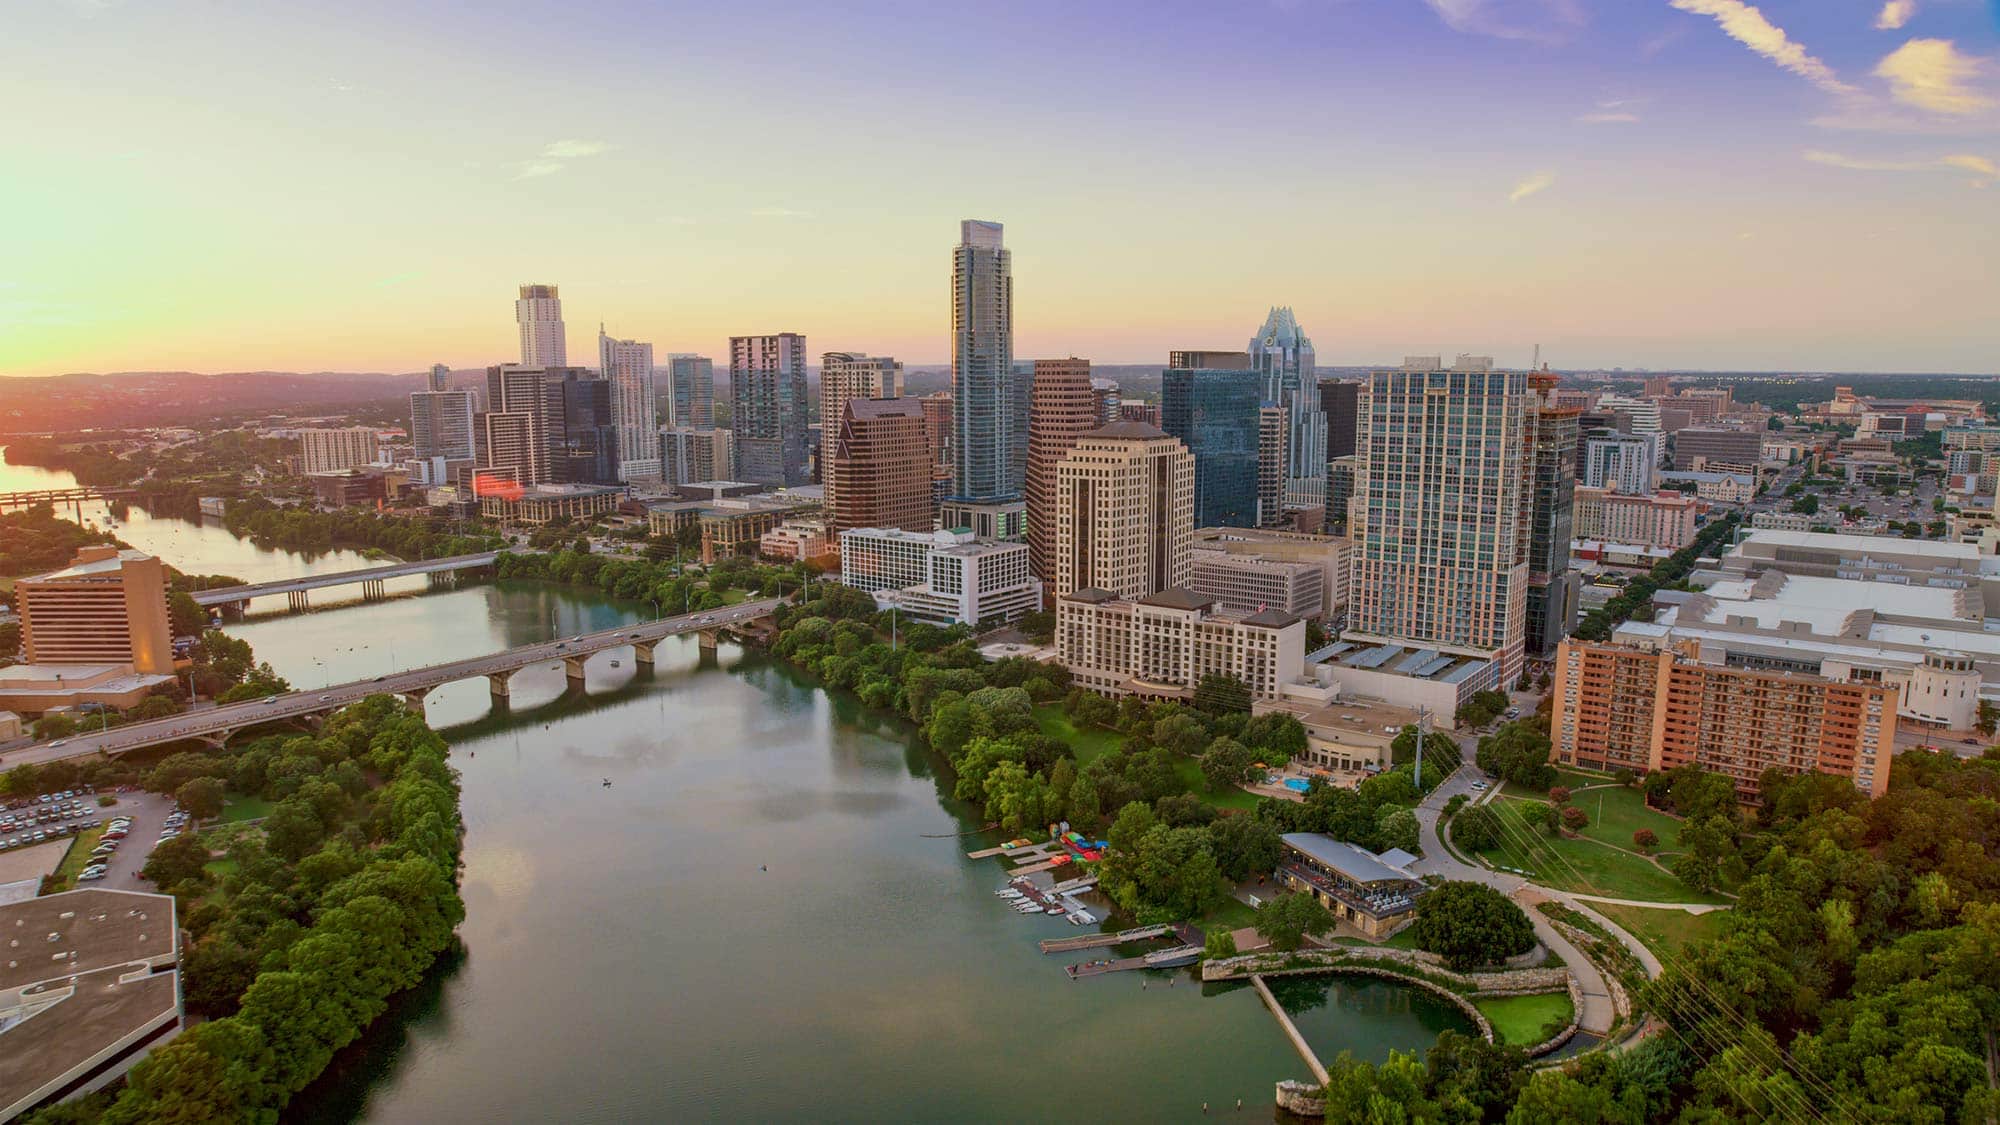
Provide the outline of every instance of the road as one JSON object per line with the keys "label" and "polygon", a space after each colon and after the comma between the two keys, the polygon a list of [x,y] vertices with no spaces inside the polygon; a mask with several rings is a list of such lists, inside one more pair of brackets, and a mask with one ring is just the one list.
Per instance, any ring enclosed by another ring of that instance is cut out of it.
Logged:
{"label": "road", "polygon": [[216,588],[195,592],[191,595],[198,605],[211,606],[243,602],[255,597],[280,594],[416,575],[475,568],[492,565],[498,557],[497,551],[379,566],[289,579]]}
{"label": "road", "polygon": [[173,740],[226,734],[259,723],[321,714],[378,693],[417,694],[457,680],[511,673],[530,666],[584,656],[637,643],[651,643],[682,634],[723,627],[767,616],[784,602],[780,599],[766,599],[704,612],[627,625],[574,637],[527,645],[476,658],[387,673],[371,679],[282,695],[263,701],[226,704],[95,733],[79,733],[66,739],[6,754],[5,765],[16,765],[123,752]]}
{"label": "road", "polygon": [[160,891],[140,877],[139,872],[156,844],[165,820],[175,804],[173,797],[134,789],[125,793],[112,793],[118,804],[96,810],[96,815],[107,821],[116,816],[131,816],[133,822],[127,837],[113,855],[103,879],[77,885],[146,892]]}

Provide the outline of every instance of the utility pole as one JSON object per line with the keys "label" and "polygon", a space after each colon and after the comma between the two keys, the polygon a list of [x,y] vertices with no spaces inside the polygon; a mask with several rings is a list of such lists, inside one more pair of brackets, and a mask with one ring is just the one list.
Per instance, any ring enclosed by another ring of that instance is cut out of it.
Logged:
{"label": "utility pole", "polygon": [[1421,795],[1422,791],[1421,773],[1431,726],[1431,720],[1429,708],[1419,706],[1418,713],[1416,759],[1414,781],[1417,792]]}

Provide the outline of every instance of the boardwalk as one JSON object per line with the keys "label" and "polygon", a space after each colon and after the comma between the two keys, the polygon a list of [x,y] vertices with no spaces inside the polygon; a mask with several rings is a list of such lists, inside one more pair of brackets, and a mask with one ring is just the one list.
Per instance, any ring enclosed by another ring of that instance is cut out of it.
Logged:
{"label": "boardwalk", "polygon": [[1111,946],[1163,936],[1173,932],[1175,928],[1167,924],[1159,924],[1110,933],[1099,933],[1066,938],[1048,939],[1039,942],[1040,951],[1045,954]]}

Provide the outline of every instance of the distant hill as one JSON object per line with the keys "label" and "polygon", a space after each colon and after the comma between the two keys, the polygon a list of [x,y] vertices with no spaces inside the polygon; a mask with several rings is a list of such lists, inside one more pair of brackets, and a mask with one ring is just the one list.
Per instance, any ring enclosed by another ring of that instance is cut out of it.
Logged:
{"label": "distant hill", "polygon": [[424,374],[242,372],[214,374],[183,372],[126,372],[99,374],[75,374],[36,378],[0,378],[0,432],[33,432],[95,428],[197,424],[219,418],[269,413],[330,412],[404,396],[424,385]]}

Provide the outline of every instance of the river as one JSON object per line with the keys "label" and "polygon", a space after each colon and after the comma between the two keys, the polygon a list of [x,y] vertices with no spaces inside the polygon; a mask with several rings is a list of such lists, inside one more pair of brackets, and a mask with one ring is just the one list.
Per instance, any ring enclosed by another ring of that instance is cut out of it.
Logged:
{"label": "river", "polygon": [[[991,893],[1002,880],[997,862],[965,859],[974,811],[950,799],[942,764],[900,722],[818,689],[787,666],[728,647],[705,659],[688,639],[662,646],[651,674],[617,651],[592,658],[585,695],[568,694],[557,666],[519,672],[509,711],[493,713],[483,680],[448,685],[431,694],[427,716],[450,740],[465,789],[464,956],[443,963],[294,1103],[293,1122],[587,1121],[813,1118],[832,1120],[1194,1119],[1237,1100],[1268,1116],[1274,1082],[1305,1069],[1249,988],[1204,989],[1185,974],[1124,974],[1072,984],[1034,940],[1078,932],[1060,919],[1021,918]],[[229,627],[298,687],[310,688],[646,617],[651,609],[564,586],[504,582],[297,615],[257,616]],[[1321,1057],[1418,1049],[1466,1020],[1444,1001],[1388,981],[1331,978],[1282,992]],[[263,551],[218,529],[168,529],[136,512],[119,533],[185,569],[261,577],[280,567],[350,566]]]}

